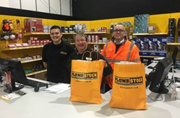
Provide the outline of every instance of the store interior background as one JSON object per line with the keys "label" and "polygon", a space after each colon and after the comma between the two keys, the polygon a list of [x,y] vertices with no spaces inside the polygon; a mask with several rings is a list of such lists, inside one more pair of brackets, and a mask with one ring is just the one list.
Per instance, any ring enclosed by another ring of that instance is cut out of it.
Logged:
{"label": "store interior background", "polygon": [[[4,19],[15,19],[20,18],[22,22],[22,28],[24,27],[23,20],[27,18],[43,18],[43,25],[53,25],[68,26],[72,25],[76,23],[83,23],[87,25],[87,29],[96,29],[100,27],[106,27],[110,30],[110,22],[125,22],[130,21],[133,25],[135,15],[144,14],[149,14],[150,24],[157,24],[158,28],[158,33],[168,33],[168,18],[176,18],[176,21],[180,16],[180,9],[178,0],[145,0],[147,1],[141,0],[0,0],[0,22]],[[12,56],[21,56],[21,53],[17,52],[16,54],[9,51],[9,55],[5,55],[0,52],[1,56],[7,57]],[[173,50],[173,46],[169,46],[169,51],[172,52]],[[35,50],[30,50],[26,53],[33,53]],[[1,42],[0,46],[1,45],[6,44],[9,42]],[[176,32],[176,42],[177,40],[177,30]],[[28,66],[31,67],[31,65],[29,62]],[[40,48],[37,52],[41,52]],[[2,24],[0,24],[0,27],[2,27]]]}

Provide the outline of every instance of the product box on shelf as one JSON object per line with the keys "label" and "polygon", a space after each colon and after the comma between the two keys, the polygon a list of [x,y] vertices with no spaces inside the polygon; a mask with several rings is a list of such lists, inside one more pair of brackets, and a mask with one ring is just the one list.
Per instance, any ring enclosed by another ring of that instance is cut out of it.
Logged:
{"label": "product box on shelf", "polygon": [[49,25],[43,25],[43,32],[45,33],[49,33]]}
{"label": "product box on shelf", "polygon": [[107,28],[105,27],[101,27],[96,30],[99,32],[107,32]]}
{"label": "product box on shelf", "polygon": [[69,33],[69,27],[65,27],[64,30],[65,33]]}
{"label": "product box on shelf", "polygon": [[148,42],[149,44],[149,39],[145,37],[143,37],[142,39],[141,37],[140,46],[140,55],[144,56],[148,56],[149,50],[149,46]]}
{"label": "product box on shelf", "polygon": [[180,43],[180,37],[178,37],[178,43]]}
{"label": "product box on shelf", "polygon": [[15,44],[10,44],[6,47],[11,48],[15,48],[16,47]]}
{"label": "product box on shelf", "polygon": [[155,26],[149,26],[148,29],[148,33],[156,33],[157,31],[157,27]]}
{"label": "product box on shelf", "polygon": [[69,30],[70,33],[74,33],[75,31],[74,32],[75,28],[75,25],[70,25]]}
{"label": "product box on shelf", "polygon": [[140,42],[141,44],[141,39],[139,38],[133,38],[134,45],[135,43],[138,48],[140,52],[141,50],[141,46]]}
{"label": "product box on shelf", "polygon": [[35,42],[38,47],[40,44],[40,40],[36,40]]}
{"label": "product box on shelf", "polygon": [[158,56],[162,56],[165,57],[167,53],[167,38],[165,38],[159,37],[157,42],[158,50]]}
{"label": "product box on shelf", "polygon": [[88,42],[97,43],[99,42],[100,38],[98,35],[89,35],[87,36],[88,38]]}
{"label": "product box on shelf", "polygon": [[85,32],[86,30],[86,24],[74,24],[74,31],[77,32]]}
{"label": "product box on shelf", "polygon": [[20,43],[15,43],[15,46],[18,47],[22,47],[22,44]]}
{"label": "product box on shelf", "polygon": [[158,44],[157,46],[158,39],[156,38],[149,38],[149,41],[148,39],[149,42],[148,43],[149,47],[148,45],[149,49],[148,53],[149,51],[149,54],[147,55],[152,56],[158,56],[158,51],[157,53],[158,49]]}
{"label": "product box on shelf", "polygon": [[175,42],[175,38],[173,37],[167,37],[167,42],[170,43],[174,43]]}
{"label": "product box on shelf", "polygon": [[42,19],[25,19],[24,22],[24,32],[43,32],[43,30]]}
{"label": "product box on shelf", "polygon": [[53,25],[49,25],[49,33],[50,31],[50,30],[52,26]]}
{"label": "product box on shelf", "polygon": [[107,37],[103,37],[102,40],[103,43],[107,43],[108,42],[108,38]]}
{"label": "product box on shelf", "polygon": [[25,47],[29,46],[28,43],[22,43],[22,46]]}

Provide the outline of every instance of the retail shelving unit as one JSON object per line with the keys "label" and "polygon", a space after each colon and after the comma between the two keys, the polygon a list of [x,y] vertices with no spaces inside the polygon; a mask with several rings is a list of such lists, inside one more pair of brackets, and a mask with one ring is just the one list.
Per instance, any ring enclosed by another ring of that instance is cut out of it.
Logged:
{"label": "retail shelving unit", "polygon": [[166,33],[134,33],[133,36],[154,36],[165,35],[169,35]]}
{"label": "retail shelving unit", "polygon": [[44,46],[41,45],[39,46],[30,46],[22,47],[8,48],[3,48],[0,50],[5,51],[16,50],[20,50],[31,49],[42,48]]}
{"label": "retail shelving unit", "polygon": [[[161,37],[159,36],[163,37],[167,37],[168,35],[168,33],[133,33],[133,37]],[[142,58],[157,58],[161,56],[159,56],[139,56]]]}
{"label": "retail shelving unit", "polygon": [[167,43],[168,46],[180,46],[180,43]]}
{"label": "retail shelving unit", "polygon": [[[23,35],[25,43],[26,42],[28,41],[30,37],[41,37],[39,38],[43,37],[46,38],[44,37],[49,37],[50,33],[36,32],[32,32],[34,33],[24,33]],[[43,46],[41,45],[39,46],[30,46],[26,47],[12,48],[6,48],[2,50],[5,51],[20,50],[25,50],[29,49],[34,50],[39,48],[39,50],[42,50]],[[37,58],[39,59],[35,59],[22,61],[20,62],[24,65],[30,65],[29,63],[33,64],[34,62],[35,64],[41,62],[42,60],[42,58]],[[109,35],[111,33],[105,32],[85,32],[86,35],[102,35],[101,37]],[[100,45],[101,48],[105,43],[106,42],[89,42],[88,45],[89,43],[90,47],[93,47],[93,45]],[[26,74],[26,76],[31,76],[42,73],[44,73],[48,70],[41,70],[39,71]],[[63,33],[63,36],[66,37],[70,37],[72,38],[75,33]],[[74,43],[69,43],[72,45],[74,45]],[[28,68],[30,68],[29,66]]]}
{"label": "retail shelving unit", "polygon": [[41,61],[43,59],[41,58],[36,58],[38,59],[34,59],[21,61],[22,65],[24,63],[28,63],[37,61]]}
{"label": "retail shelving unit", "polygon": [[27,73],[26,76],[30,76],[42,73],[47,72],[47,70],[45,69],[43,70],[42,70],[30,73]]}

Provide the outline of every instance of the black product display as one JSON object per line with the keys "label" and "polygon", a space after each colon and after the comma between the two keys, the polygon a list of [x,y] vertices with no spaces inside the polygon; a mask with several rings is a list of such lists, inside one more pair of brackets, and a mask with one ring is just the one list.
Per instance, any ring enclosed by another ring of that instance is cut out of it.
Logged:
{"label": "black product display", "polygon": [[22,84],[31,86],[35,88],[36,89],[35,92],[37,89],[37,88],[45,86],[47,89],[48,85],[49,84],[41,82],[27,79],[27,78],[23,69],[21,62],[16,60],[12,60],[0,58],[0,69],[4,72],[9,72],[10,70],[11,74],[11,87],[7,86],[7,90],[6,92],[10,93],[12,92],[20,89],[24,87],[22,86],[16,87],[15,82],[21,83]]}
{"label": "black product display", "polygon": [[75,32],[75,25],[70,25],[69,30],[69,32]]}
{"label": "black product display", "polygon": [[169,20],[168,29],[168,33],[169,37],[175,37],[175,33],[176,25],[176,19],[174,18],[170,18]]}
{"label": "black product display", "polygon": [[111,25],[110,29],[110,33],[113,33],[114,25]]}
{"label": "black product display", "polygon": [[61,27],[59,28],[61,28],[61,32],[63,32],[64,34],[65,30],[65,27],[63,26]]}
{"label": "black product display", "polygon": [[69,33],[69,27],[65,27],[64,31],[65,33]]}
{"label": "black product display", "polygon": [[167,78],[167,76],[170,70],[173,63],[172,57],[171,56],[167,56],[169,57],[166,57],[162,60],[158,62],[156,66],[154,67],[152,72],[150,73],[148,77],[148,82],[146,83],[150,83],[150,85],[149,89],[153,92],[157,93],[161,93],[165,94],[168,93],[168,89],[165,87],[164,83]]}

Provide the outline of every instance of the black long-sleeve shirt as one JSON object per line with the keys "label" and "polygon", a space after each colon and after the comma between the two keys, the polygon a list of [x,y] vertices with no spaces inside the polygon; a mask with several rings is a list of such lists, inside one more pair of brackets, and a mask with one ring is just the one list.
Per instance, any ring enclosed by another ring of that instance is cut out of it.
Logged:
{"label": "black long-sleeve shirt", "polygon": [[[82,60],[80,59],[85,60],[86,60],[87,57],[90,57],[90,53],[86,52],[89,51],[91,52],[92,50],[91,49],[87,49],[84,53],[85,53],[83,58],[82,59],[83,54],[81,54],[77,51],[76,51],[70,55],[68,62],[69,67],[68,68],[68,75],[69,81],[70,83],[71,73],[71,64],[72,60]],[[103,73],[103,77],[107,76],[108,75],[112,74],[112,68],[109,64],[99,52],[92,52],[92,56],[91,57],[93,62],[93,60],[97,60],[101,59],[105,61],[106,62],[106,66],[104,68]]]}
{"label": "black long-sleeve shirt", "polygon": [[55,45],[52,43],[50,43],[46,45],[43,47],[42,56],[42,60],[47,63],[47,80],[51,82],[57,83],[59,82],[64,83],[68,83],[69,81],[66,75],[67,75],[68,70],[67,65],[68,67],[68,59],[73,52],[74,52],[74,48],[69,44],[63,41],[60,44],[56,45]]}

